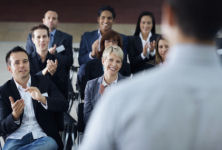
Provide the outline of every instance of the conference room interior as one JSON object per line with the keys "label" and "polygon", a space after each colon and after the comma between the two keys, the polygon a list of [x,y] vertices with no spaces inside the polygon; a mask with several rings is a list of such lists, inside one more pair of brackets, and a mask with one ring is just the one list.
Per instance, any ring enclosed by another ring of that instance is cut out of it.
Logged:
{"label": "conference room interior", "polygon": [[[136,22],[138,17],[141,12],[146,10],[153,12],[156,20],[156,32],[161,35],[161,5],[163,2],[163,0],[155,0],[157,1],[148,0],[126,1],[127,0],[119,1],[114,0],[112,1],[99,0],[89,1],[74,1],[64,0],[62,1],[54,0],[53,3],[41,0],[37,1],[30,2],[28,5],[26,0],[19,1],[13,1],[13,5],[8,1],[1,2],[0,10],[1,14],[0,19],[0,66],[1,70],[0,79],[0,85],[4,84],[7,80],[11,79],[11,76],[7,69],[5,61],[5,56],[7,52],[11,49],[16,46],[22,46],[24,49],[26,45],[27,36],[33,26],[42,23],[43,14],[48,10],[54,10],[58,12],[59,16],[59,23],[57,28],[60,30],[70,34],[73,36],[73,50],[79,48],[81,37],[84,32],[98,29],[97,16],[97,9],[102,6],[108,4],[114,8],[116,12],[117,16],[113,26],[113,30],[126,35],[133,35],[136,26]],[[218,48],[218,55],[222,55],[222,31],[218,33],[216,41]],[[76,109],[78,102],[74,102],[74,104],[71,110],[70,115],[77,121],[77,114]],[[73,57],[74,59],[73,66],[78,67],[78,51],[73,51]],[[76,88],[76,82],[77,72],[72,73],[73,76],[72,85],[76,93],[77,92]],[[1,137],[2,146],[4,143]]]}

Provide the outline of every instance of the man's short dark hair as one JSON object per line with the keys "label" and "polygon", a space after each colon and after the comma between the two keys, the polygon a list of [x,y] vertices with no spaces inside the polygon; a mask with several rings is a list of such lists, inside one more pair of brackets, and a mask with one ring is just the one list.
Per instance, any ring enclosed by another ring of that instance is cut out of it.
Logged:
{"label": "man's short dark hair", "polygon": [[5,60],[7,65],[11,65],[10,59],[9,59],[12,53],[23,52],[28,56],[28,52],[27,54],[26,50],[19,46],[17,46],[15,47],[9,51],[8,52],[6,55]]}
{"label": "man's short dark hair", "polygon": [[49,28],[47,26],[43,24],[39,24],[39,25],[32,27],[31,32],[33,38],[34,36],[34,31],[40,29],[46,30],[47,32],[48,37],[49,35]]}
{"label": "man's short dark hair", "polygon": [[102,6],[102,7],[98,9],[98,17],[100,17],[101,13],[104,11],[110,11],[112,14],[113,19],[117,18],[116,17],[116,14],[114,10],[111,6],[107,5],[106,6]]}
{"label": "man's short dark hair", "polygon": [[175,18],[177,23],[180,27],[184,34],[195,37],[201,40],[212,40],[215,36],[220,27],[221,27],[222,23],[221,6],[221,0],[166,0],[166,3],[170,5],[175,15]]}

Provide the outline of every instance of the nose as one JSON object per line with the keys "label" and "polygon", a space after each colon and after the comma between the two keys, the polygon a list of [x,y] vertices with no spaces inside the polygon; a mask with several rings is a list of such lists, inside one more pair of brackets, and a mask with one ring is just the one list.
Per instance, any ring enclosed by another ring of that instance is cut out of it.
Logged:
{"label": "nose", "polygon": [[44,39],[42,36],[40,39],[40,41],[41,43]]}
{"label": "nose", "polygon": [[105,18],[104,21],[106,24],[108,22],[108,18]]}

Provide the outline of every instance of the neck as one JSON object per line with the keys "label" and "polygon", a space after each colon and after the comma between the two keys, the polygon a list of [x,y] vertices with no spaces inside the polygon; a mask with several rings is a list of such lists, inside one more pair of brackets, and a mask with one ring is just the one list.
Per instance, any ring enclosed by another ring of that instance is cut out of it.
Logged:
{"label": "neck", "polygon": [[42,51],[37,51],[37,53],[38,53],[40,57],[42,62],[44,62],[46,58],[48,51],[49,50],[40,50]]}
{"label": "neck", "polygon": [[101,35],[103,35],[107,32],[111,30],[100,30]]}
{"label": "neck", "polygon": [[104,74],[104,79],[106,83],[110,85],[112,83],[117,79],[118,75],[118,74],[112,76],[108,74]]}
{"label": "neck", "polygon": [[29,75],[26,77],[21,78],[23,79],[15,79],[14,77],[14,79],[18,84],[22,86],[22,88],[26,89],[27,88],[27,84],[30,77]]}
{"label": "neck", "polygon": [[145,34],[147,33],[142,33],[142,36],[144,40],[147,40],[149,33]]}
{"label": "neck", "polygon": [[49,32],[51,32],[55,29],[53,28],[51,28],[51,30],[49,27]]}

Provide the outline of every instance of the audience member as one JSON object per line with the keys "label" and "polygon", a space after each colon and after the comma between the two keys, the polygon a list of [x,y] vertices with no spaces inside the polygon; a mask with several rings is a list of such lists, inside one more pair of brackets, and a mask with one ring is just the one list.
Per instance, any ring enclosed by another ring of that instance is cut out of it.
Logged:
{"label": "audience member", "polygon": [[[52,80],[57,87],[66,99],[67,102],[68,98],[68,83],[67,81],[68,79],[65,68],[62,66],[66,66],[60,61],[58,63],[57,57],[54,55],[49,53],[48,49],[49,37],[49,31],[48,27],[42,24],[35,26],[31,29],[32,39],[33,42],[36,48],[34,52],[29,55],[30,63],[30,73],[34,75],[35,74],[46,76],[48,79]],[[61,132],[64,128],[64,120],[63,113],[58,113],[56,114],[57,124],[58,122],[59,129]]]}
{"label": "audience member", "polygon": [[130,63],[132,73],[136,73],[146,69],[150,68],[155,64],[151,64],[150,60],[154,60],[155,55],[156,51],[155,48],[156,44],[155,43],[157,36],[155,29],[155,20],[154,16],[151,12],[145,11],[140,14],[137,22],[136,29],[134,35],[129,38],[129,42],[128,51]]}
{"label": "audience member", "polygon": [[102,63],[104,71],[104,75],[95,79],[88,81],[86,87],[85,92],[84,115],[84,120],[86,125],[92,111],[100,97],[103,93],[105,89],[106,88],[107,88],[114,85],[118,82],[123,79],[123,75],[122,77],[119,73],[120,68],[121,68],[124,55],[122,50],[121,48],[117,46],[112,45],[107,48],[106,47],[102,55]]}
{"label": "audience member", "polygon": [[[49,50],[50,54],[55,55],[59,63],[63,64],[64,71],[64,76],[66,76],[66,81],[67,79],[68,84],[70,84],[69,77],[69,73],[71,65],[72,67],[73,61],[72,40],[73,40],[71,35],[68,34],[57,29],[58,22],[58,13],[52,10],[48,10],[45,14],[43,20],[43,24],[47,26],[49,28],[50,34],[50,39],[48,47],[48,52]],[[30,54],[31,54],[36,51],[36,49],[35,45],[32,40],[32,37],[31,32],[28,36],[27,42],[26,45],[26,51]],[[71,88],[72,88],[71,84],[70,87]]]}
{"label": "audience member", "polygon": [[[91,32],[85,32],[82,36],[80,44],[79,55],[78,59],[80,67],[78,74],[78,81],[81,86],[82,77],[85,75],[85,67],[87,62],[97,57],[96,56],[97,51],[100,51],[100,43],[101,39],[104,34],[112,29],[112,25],[115,19],[116,15],[116,14],[113,8],[109,6],[105,6],[98,9],[98,17],[97,22],[98,20],[99,29]],[[123,45],[124,57],[123,66],[125,66],[129,68],[121,75],[128,76],[129,76],[131,72],[130,69],[129,65],[127,62],[127,51],[126,51],[128,43],[128,39],[127,36],[121,34],[121,36],[123,40]]]}
{"label": "audience member", "polygon": [[222,80],[221,82],[222,71],[220,61],[216,51],[214,39],[217,32],[222,25],[222,15],[219,13],[221,9],[221,0],[165,0],[162,10],[162,29],[163,33],[169,41],[171,48],[167,57],[167,62],[159,67],[138,76],[133,80],[125,82],[114,89],[104,94],[94,110],[88,123],[82,146],[79,150],[146,150],[150,149],[155,150],[217,150],[222,149],[221,137],[222,131],[222,122],[221,113],[222,103],[221,99],[222,95]]}
{"label": "audience member", "polygon": [[168,41],[164,38],[162,37],[164,36],[160,36],[157,38],[156,45],[156,49],[155,60],[155,64],[163,64],[161,63],[165,62],[169,47],[169,45]]}
{"label": "audience member", "polygon": [[42,24],[35,26],[31,29],[32,39],[33,42],[35,46],[36,50],[30,54],[29,59],[30,57],[30,62],[31,72],[32,74],[36,74],[48,76],[55,84],[57,87],[66,98],[67,100],[68,96],[68,81],[67,83],[68,78],[66,74],[66,72],[63,66],[66,64],[62,64],[62,62],[57,60],[58,58],[54,55],[50,53],[49,53],[48,49],[49,37],[49,31],[48,27]]}
{"label": "audience member", "polygon": [[68,110],[68,104],[63,96],[52,82],[48,80],[43,76],[36,76],[30,75],[30,71],[29,60],[28,55],[26,51],[20,47],[15,47],[7,53],[6,57],[6,61],[8,69],[12,76],[12,79],[6,82],[0,89],[0,126],[2,133],[6,138],[5,143],[3,150],[34,149],[44,149],[51,150],[62,149],[62,141],[58,132],[57,126],[55,122],[55,117],[54,112],[60,112]]}

